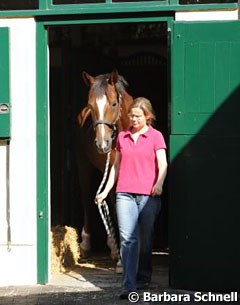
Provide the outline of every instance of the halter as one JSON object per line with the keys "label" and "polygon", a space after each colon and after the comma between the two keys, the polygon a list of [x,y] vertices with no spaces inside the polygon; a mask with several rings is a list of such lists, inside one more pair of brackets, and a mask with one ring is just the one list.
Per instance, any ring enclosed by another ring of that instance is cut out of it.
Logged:
{"label": "halter", "polygon": [[93,126],[94,128],[98,125],[102,124],[107,125],[111,130],[112,128],[112,138],[114,139],[116,136],[117,132],[116,123],[118,119],[117,117],[117,120],[113,123],[110,122],[106,120],[97,120],[93,122]]}
{"label": "halter", "polygon": [[94,129],[95,129],[97,125],[103,124],[109,127],[112,131],[112,139],[116,138],[117,130],[116,124],[120,116],[120,113],[122,98],[121,94],[117,91],[117,101],[119,106],[118,111],[117,117],[115,121],[114,122],[110,122],[107,120],[95,120],[93,123],[93,125]]}

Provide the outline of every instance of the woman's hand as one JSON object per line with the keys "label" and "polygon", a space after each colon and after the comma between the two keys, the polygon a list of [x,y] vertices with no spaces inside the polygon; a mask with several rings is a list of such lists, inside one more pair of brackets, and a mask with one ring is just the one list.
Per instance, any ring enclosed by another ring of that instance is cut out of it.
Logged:
{"label": "woman's hand", "polygon": [[154,196],[160,196],[162,194],[163,188],[162,190],[162,185],[155,184],[152,189],[151,195]]}
{"label": "woman's hand", "polygon": [[166,176],[167,170],[167,164],[166,153],[165,149],[159,149],[156,151],[156,155],[158,166],[158,177],[155,184],[152,189],[151,195],[154,196],[159,196],[162,194],[163,190],[163,184]]}
{"label": "woman's hand", "polygon": [[108,194],[104,191],[102,193],[98,194],[95,198],[95,203],[98,204],[102,204],[103,200],[104,201]]}

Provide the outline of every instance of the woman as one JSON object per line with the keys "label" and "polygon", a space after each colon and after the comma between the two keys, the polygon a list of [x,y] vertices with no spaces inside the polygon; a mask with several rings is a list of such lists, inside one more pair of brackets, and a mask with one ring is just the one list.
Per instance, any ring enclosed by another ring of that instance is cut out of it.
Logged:
{"label": "woman", "polygon": [[121,254],[123,269],[122,291],[119,297],[122,299],[127,299],[129,293],[137,289],[146,288],[151,280],[151,265],[152,243],[154,224],[155,220],[161,209],[161,203],[160,196],[162,192],[163,185],[167,170],[166,147],[162,134],[151,126],[152,123],[155,119],[153,108],[149,100],[142,97],[135,99],[129,109],[130,129],[120,132],[117,139],[115,160],[110,172],[109,177],[103,192],[96,196],[95,203],[101,203],[107,196],[117,180],[116,193],[116,207],[121,246]]}

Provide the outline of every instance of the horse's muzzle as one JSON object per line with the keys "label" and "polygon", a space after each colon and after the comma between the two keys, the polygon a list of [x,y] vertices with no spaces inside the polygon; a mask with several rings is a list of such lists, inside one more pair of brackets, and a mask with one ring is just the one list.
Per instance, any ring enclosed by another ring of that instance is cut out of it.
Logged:
{"label": "horse's muzzle", "polygon": [[98,141],[96,138],[95,142],[97,149],[98,153],[103,154],[105,154],[111,151],[112,147],[112,142],[111,138],[110,140]]}

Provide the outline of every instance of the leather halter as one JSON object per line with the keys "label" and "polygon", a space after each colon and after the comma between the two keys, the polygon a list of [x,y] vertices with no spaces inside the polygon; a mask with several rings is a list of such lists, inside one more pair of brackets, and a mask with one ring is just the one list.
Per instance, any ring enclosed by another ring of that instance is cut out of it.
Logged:
{"label": "leather halter", "polygon": [[117,99],[119,105],[117,106],[119,106],[117,118],[115,121],[116,122],[110,122],[107,120],[97,120],[93,122],[93,126],[94,128],[98,125],[103,124],[108,126],[112,131],[112,139],[114,139],[115,138],[117,133],[117,129],[116,124],[120,116],[120,110],[121,100],[121,96],[118,92]]}
{"label": "leather halter", "polygon": [[116,136],[117,130],[116,126],[116,122],[114,123],[112,123],[106,120],[97,120],[93,122],[93,126],[94,128],[98,125],[102,124],[107,125],[111,130],[112,128],[112,138],[114,139]]}

